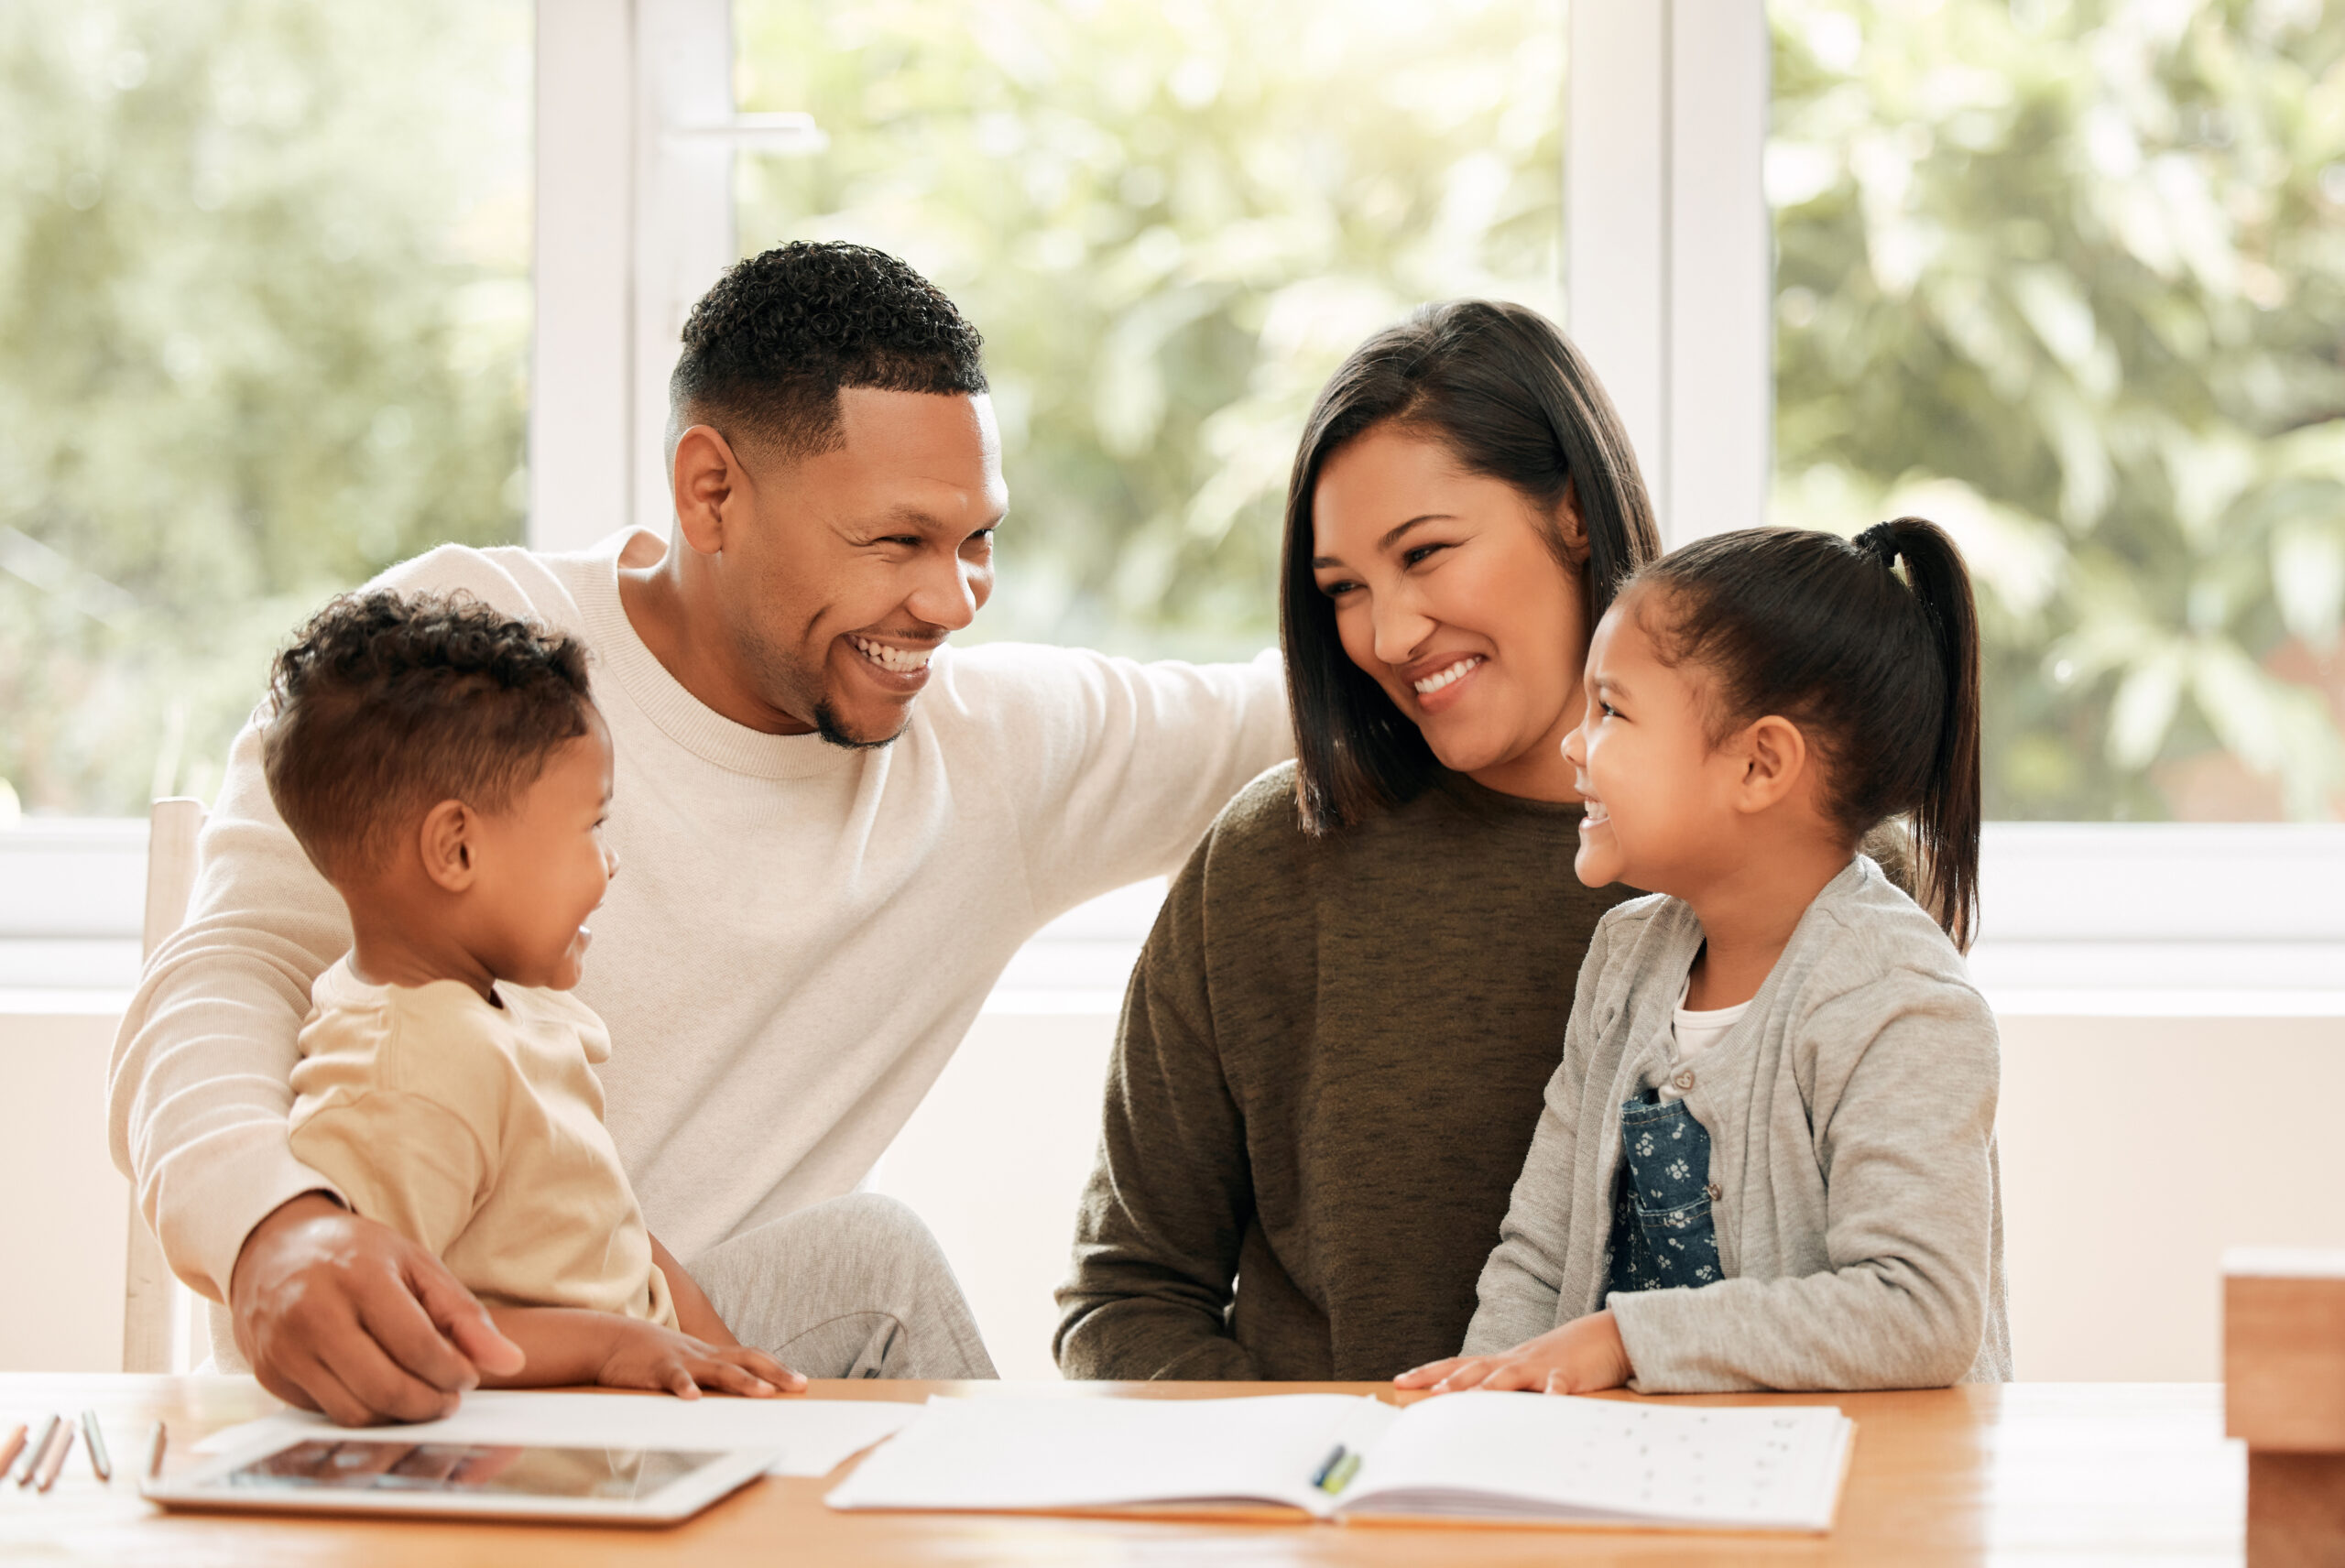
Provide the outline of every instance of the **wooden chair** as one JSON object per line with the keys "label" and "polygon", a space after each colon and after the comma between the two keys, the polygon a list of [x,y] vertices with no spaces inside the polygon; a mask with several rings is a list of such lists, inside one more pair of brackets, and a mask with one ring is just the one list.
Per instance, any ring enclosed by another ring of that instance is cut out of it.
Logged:
{"label": "wooden chair", "polygon": [[[158,1240],[142,1214],[135,1183],[128,1203],[124,1328],[123,1371],[132,1373],[167,1373],[186,1370],[192,1340],[189,1321],[196,1299],[170,1272]],[[207,814],[201,800],[174,797],[155,801],[151,811],[142,939],[142,961],[150,960],[157,950],[183,922],[197,876],[197,843]]]}

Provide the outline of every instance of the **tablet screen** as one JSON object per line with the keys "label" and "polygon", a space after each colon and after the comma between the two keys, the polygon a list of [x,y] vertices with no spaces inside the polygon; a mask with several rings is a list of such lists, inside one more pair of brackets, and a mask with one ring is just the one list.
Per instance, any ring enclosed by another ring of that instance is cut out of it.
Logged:
{"label": "tablet screen", "polygon": [[720,1453],[413,1443],[356,1440],[310,1440],[256,1459],[226,1474],[215,1485],[240,1491],[437,1494],[489,1497],[629,1500],[645,1498],[722,1456]]}

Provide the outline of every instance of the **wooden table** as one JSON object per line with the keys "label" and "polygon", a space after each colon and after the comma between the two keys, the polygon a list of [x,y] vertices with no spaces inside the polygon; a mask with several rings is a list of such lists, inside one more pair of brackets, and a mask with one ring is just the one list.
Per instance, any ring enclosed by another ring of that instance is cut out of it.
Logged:
{"label": "wooden table", "polygon": [[[644,1532],[552,1527],[162,1515],[142,1504],[129,1477],[149,1421],[169,1421],[175,1467],[198,1462],[191,1448],[207,1432],[277,1408],[247,1379],[0,1375],[0,1423],[95,1408],[120,1468],[111,1487],[98,1485],[79,1448],[51,1495],[0,1486],[0,1561],[265,1567],[276,1564],[580,1564],[673,1561],[705,1568],[741,1564],[1147,1564],[1688,1563],[2237,1563],[2242,1555],[2243,1452],[2223,1438],[2220,1385],[2018,1385],[1933,1391],[1695,1401],[1838,1403],[1859,1423],[1851,1471],[1836,1531],[1823,1538],[1304,1525],[1196,1524],[996,1516],[832,1514],[820,1501],[831,1482],[767,1477],[677,1530]],[[813,1386],[817,1398],[923,1399],[933,1392],[1182,1397],[1330,1390],[1391,1393],[1370,1385],[899,1384],[830,1382]]]}

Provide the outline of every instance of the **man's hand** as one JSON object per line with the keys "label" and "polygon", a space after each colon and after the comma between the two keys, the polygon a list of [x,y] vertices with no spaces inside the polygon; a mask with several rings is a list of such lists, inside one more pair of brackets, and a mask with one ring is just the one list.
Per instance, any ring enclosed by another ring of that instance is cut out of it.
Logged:
{"label": "man's hand", "polygon": [[431,1252],[378,1223],[350,1214],[322,1192],[294,1197],[264,1218],[244,1242],[229,1285],[235,1339],[261,1384],[277,1397],[347,1426],[427,1421],[447,1415],[485,1372],[507,1376],[520,1371],[524,1353],[498,1332],[485,1310]]}
{"label": "man's hand", "polygon": [[1622,1386],[1634,1372],[1612,1314],[1608,1311],[1583,1316],[1498,1356],[1452,1357],[1420,1367],[1393,1379],[1402,1388],[1431,1388],[1435,1394],[1478,1388],[1493,1391],[1531,1390],[1562,1394],[1583,1393]]}

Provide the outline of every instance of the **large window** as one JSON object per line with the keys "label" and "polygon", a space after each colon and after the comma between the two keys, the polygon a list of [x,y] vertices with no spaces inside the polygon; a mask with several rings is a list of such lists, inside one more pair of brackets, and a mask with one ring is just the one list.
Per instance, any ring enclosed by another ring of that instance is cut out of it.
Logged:
{"label": "large window", "polygon": [[2345,803],[2345,9],[2309,0],[1772,0],[1775,114],[1764,169],[1778,235],[1775,521],[1846,528],[1911,510],[1952,525],[1979,575],[1988,640],[1988,803],[1995,818],[2257,821],[2333,817]]}
{"label": "large window", "polygon": [[439,541],[500,542],[521,537],[529,332],[530,8],[528,0],[401,0],[396,5],[314,4],[311,0],[80,0],[0,6],[0,814],[142,814],[152,796],[212,793],[229,739],[260,689],[271,650],[326,595]]}
{"label": "large window", "polygon": [[[856,237],[899,251],[952,291],[989,336],[1013,499],[998,593],[976,632],[1205,658],[1251,652],[1274,632],[1271,562],[1284,475],[1308,397],[1360,336],[1428,298],[1498,293],[1563,314],[1615,394],[1676,537],[1761,520],[1778,521],[1849,528],[1905,507],[1947,520],[1979,568],[1990,646],[1988,926],[1992,942],[2335,942],[2336,931],[2278,895],[2345,855],[2345,828],[2174,827],[2167,819],[2324,818],[2345,794],[2338,618],[2345,593],[2345,10],[2303,0],[540,0],[533,151],[529,0],[355,7],[289,0],[86,0],[0,9],[0,813],[133,814],[154,793],[206,794],[275,642],[325,594],[433,541],[512,539],[579,547],[629,521],[664,528],[663,392],[683,313],[735,255],[793,236]],[[2170,897],[2119,890],[2101,860],[2180,879]],[[2077,953],[2046,949],[2047,974],[2086,985]],[[46,894],[0,903],[45,932]]]}
{"label": "large window", "polygon": [[1275,637],[1274,561],[1287,472],[1308,403],[1340,358],[1368,334],[1426,299],[1473,294],[1511,298],[1561,314],[1564,0],[1211,0],[1173,7],[1141,0],[982,4],[975,0],[736,0],[735,93],[743,112],[811,112],[828,145],[811,156],[746,154],[739,159],[737,234],[745,253],[793,238],[853,238],[903,255],[953,296],[987,335],[1013,501],[998,593],[976,633],[1194,656],[1246,656]]}

